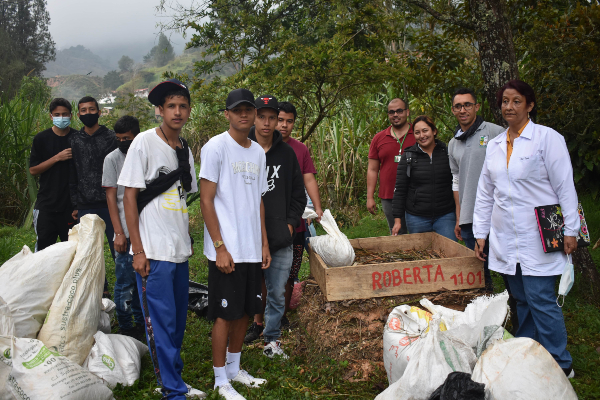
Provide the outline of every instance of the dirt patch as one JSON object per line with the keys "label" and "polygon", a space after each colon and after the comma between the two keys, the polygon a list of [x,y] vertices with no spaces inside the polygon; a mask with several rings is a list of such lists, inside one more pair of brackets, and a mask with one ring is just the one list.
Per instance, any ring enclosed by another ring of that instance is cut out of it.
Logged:
{"label": "dirt patch", "polygon": [[310,279],[304,282],[303,294],[297,313],[299,326],[296,346],[296,351],[318,352],[338,361],[348,361],[349,369],[346,378],[350,381],[366,380],[376,366],[383,368],[383,328],[389,314],[396,306],[404,304],[420,306],[419,301],[425,297],[435,304],[462,311],[471,300],[483,294],[482,289],[473,290],[447,291],[425,294],[417,294],[357,300],[349,300],[328,302],[315,281]]}

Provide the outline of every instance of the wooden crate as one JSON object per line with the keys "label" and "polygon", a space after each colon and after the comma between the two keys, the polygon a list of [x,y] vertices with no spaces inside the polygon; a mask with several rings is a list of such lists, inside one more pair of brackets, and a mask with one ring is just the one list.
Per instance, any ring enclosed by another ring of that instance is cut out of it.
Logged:
{"label": "wooden crate", "polygon": [[483,262],[476,258],[475,252],[460,244],[433,232],[416,234],[365,238],[349,240],[355,249],[362,248],[377,252],[432,248],[437,251],[442,250],[448,258],[351,266],[330,268],[326,266],[321,257],[310,249],[309,253],[311,272],[328,301],[334,301],[352,299],[361,299],[409,294],[434,292],[445,289],[451,290],[480,288],[485,286],[483,267]]}

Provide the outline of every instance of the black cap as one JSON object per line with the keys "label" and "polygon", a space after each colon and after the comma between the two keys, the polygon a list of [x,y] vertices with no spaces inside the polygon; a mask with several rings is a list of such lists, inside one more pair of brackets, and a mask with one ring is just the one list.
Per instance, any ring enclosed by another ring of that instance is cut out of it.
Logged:
{"label": "black cap", "polygon": [[150,91],[148,95],[148,99],[150,103],[156,106],[162,105],[161,101],[165,93],[171,90],[176,89],[182,89],[188,92],[189,97],[189,91],[186,85],[180,81],[174,78],[162,82],[158,84]]}
{"label": "black cap", "polygon": [[274,110],[278,112],[279,110],[278,103],[278,99],[273,96],[269,95],[265,95],[257,98],[255,102],[255,106],[257,109],[268,108],[274,109]]}
{"label": "black cap", "polygon": [[250,90],[241,88],[242,89],[236,89],[231,91],[228,95],[226,102],[226,108],[219,111],[229,110],[243,103],[247,103],[250,105],[255,106],[254,100],[254,96]]}

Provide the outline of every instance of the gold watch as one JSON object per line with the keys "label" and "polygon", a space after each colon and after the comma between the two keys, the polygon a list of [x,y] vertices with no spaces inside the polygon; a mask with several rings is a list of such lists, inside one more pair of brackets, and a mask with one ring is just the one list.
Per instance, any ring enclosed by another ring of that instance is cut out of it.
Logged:
{"label": "gold watch", "polygon": [[213,242],[215,248],[218,248],[222,246],[223,244],[224,246],[224,242],[220,240],[218,240]]}

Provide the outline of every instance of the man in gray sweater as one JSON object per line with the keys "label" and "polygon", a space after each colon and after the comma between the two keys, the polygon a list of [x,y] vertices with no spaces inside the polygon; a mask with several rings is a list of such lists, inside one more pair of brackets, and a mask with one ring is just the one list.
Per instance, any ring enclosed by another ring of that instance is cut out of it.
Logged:
{"label": "man in gray sweater", "polygon": [[[448,149],[451,170],[453,175],[453,191],[456,207],[456,220],[455,233],[457,238],[464,241],[466,246],[473,250],[476,242],[472,230],[473,214],[479,178],[483,167],[488,142],[503,132],[506,128],[484,121],[481,116],[476,116],[481,106],[477,102],[476,95],[471,89],[461,88],[454,93],[452,111],[458,122],[454,138],[449,142]],[[484,269],[486,290],[492,292],[493,286],[487,260],[484,264]],[[488,255],[487,249],[483,252]]]}

